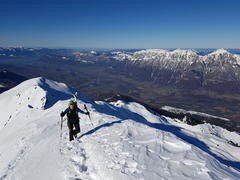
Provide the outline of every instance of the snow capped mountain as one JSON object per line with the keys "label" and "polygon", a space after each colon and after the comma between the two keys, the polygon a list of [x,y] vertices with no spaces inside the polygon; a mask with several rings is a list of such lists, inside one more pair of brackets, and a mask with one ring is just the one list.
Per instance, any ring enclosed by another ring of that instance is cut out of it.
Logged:
{"label": "snow capped mountain", "polygon": [[117,55],[113,58],[117,59],[122,60],[124,56],[124,60],[156,60],[154,61],[161,60],[166,60],[166,61],[170,60],[187,61],[190,63],[195,60],[200,62],[205,61],[209,59],[215,58],[216,59],[218,58],[235,57],[235,55],[231,53],[224,49],[219,49],[209,54],[204,56],[198,55],[198,54],[195,50],[183,49],[178,49],[171,51],[160,49],[146,49],[148,50],[143,50],[132,53],[124,52],[116,52],[112,54]]}
{"label": "snow capped mountain", "polygon": [[220,63],[220,66],[223,67],[225,63],[226,64],[230,64],[234,66],[239,65],[240,65],[239,56],[239,55],[232,54],[226,50],[224,49],[219,49],[211,53],[204,57],[203,57],[202,61],[208,63],[212,63],[216,64]]}
{"label": "snow capped mountain", "polygon": [[[114,55],[114,59],[123,61],[126,65],[125,69],[129,69],[129,71],[136,71],[137,67],[144,69],[145,75],[144,77],[150,77],[146,79],[165,84],[170,84],[168,83],[177,84],[182,83],[186,86],[192,85],[202,87],[207,85],[212,82],[217,82],[224,83],[230,81],[235,83],[240,80],[240,60],[239,55],[230,53],[226,50],[222,49],[217,50],[209,54],[203,56],[198,54],[196,51],[187,49],[177,49],[172,51],[157,49],[146,49],[148,50],[143,50],[132,53],[130,52],[119,52]],[[217,90],[220,87],[216,87]],[[186,84],[187,80],[189,82]],[[211,86],[211,88],[216,85]]]}
{"label": "snow capped mountain", "polygon": [[[167,50],[155,49],[146,49],[148,50],[144,50],[138,51],[132,54],[136,56],[139,55],[145,56],[146,54],[146,56],[151,55],[154,57],[161,55],[163,55],[169,52]],[[151,58],[151,56],[148,57]],[[144,58],[147,59],[149,58]]]}
{"label": "snow capped mountain", "polygon": [[177,49],[173,51],[164,50],[160,49],[146,49],[148,50],[143,50],[132,53],[120,53],[120,52],[115,55],[114,58],[118,60],[125,60],[128,64],[144,66],[150,66],[154,68],[154,69],[159,68],[171,69],[181,68],[181,69],[199,60],[199,57],[195,51],[191,50],[185,50]]}
{"label": "snow capped mountain", "polygon": [[237,59],[236,63],[237,62],[236,64],[240,65],[240,55],[235,55],[233,56]]}
{"label": "snow capped mountain", "polygon": [[231,60],[236,57],[234,56],[236,55],[232,54],[226,50],[224,49],[219,49],[209,54],[202,59],[206,61],[208,60],[212,60],[214,59],[216,61],[227,60]]}
{"label": "snow capped mountain", "polygon": [[144,179],[148,180],[169,179],[240,179],[240,164],[239,149],[240,135],[234,132],[230,132],[222,128],[208,124],[204,124],[193,126],[188,125],[176,119],[155,115],[138,103],[125,103],[121,101],[109,103],[100,101],[94,102],[82,94],[78,95],[78,105],[82,110],[85,103],[89,109],[94,126],[92,127],[87,115],[80,115],[81,133],[78,138],[68,143],[68,129],[65,121],[63,128],[63,138],[60,142],[60,132],[59,115],[61,111],[65,109],[72,94],[75,90],[68,87],[64,84],[42,78],[34,78],[26,81],[10,90],[0,94],[0,107],[1,111],[0,126],[0,180],[15,179],[33,180],[52,179],[76,179],[94,179],[98,180],[107,179]]}
{"label": "snow capped mountain", "polygon": [[39,48],[35,48],[25,47],[19,46],[21,47],[7,47],[1,48],[0,46],[0,58],[2,57],[6,58],[9,57],[13,57],[16,59],[20,58],[21,57],[29,57],[34,59],[34,57],[46,56],[53,56],[55,55],[57,57],[63,54],[64,54],[70,50],[68,49],[57,49]]}
{"label": "snow capped mountain", "polygon": [[41,48],[27,48],[20,46],[16,47],[12,47],[0,48],[0,57],[16,57],[26,55],[31,55],[35,53],[36,52],[41,50]]}
{"label": "snow capped mountain", "polygon": [[161,60],[189,60],[196,57],[197,55],[197,53],[195,51],[191,50],[187,50],[177,49],[173,51],[171,51],[160,49],[146,49],[148,50],[143,50],[132,53],[120,53],[122,52],[114,53],[117,55],[113,58],[123,60],[156,60],[154,61]]}
{"label": "snow capped mountain", "polygon": [[90,51],[91,54],[95,55],[99,54],[95,51]]}
{"label": "snow capped mountain", "polygon": [[209,54],[210,55],[217,55],[226,54],[230,54],[228,51],[222,48],[220,49],[219,49]]}

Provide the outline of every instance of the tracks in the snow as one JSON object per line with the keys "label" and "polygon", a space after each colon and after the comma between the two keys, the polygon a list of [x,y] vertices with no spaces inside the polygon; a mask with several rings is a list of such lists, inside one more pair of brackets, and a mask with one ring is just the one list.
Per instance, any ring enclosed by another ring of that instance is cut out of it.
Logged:
{"label": "tracks in the snow", "polygon": [[82,145],[81,140],[79,139],[75,139],[74,141],[68,142],[67,138],[67,132],[65,135],[62,153],[64,156],[64,161],[66,161],[66,170],[67,178],[70,180],[74,180],[89,179],[88,176],[89,176],[88,169],[88,162],[87,164],[88,156],[86,152],[86,151]]}
{"label": "tracks in the snow", "polygon": [[27,138],[23,137],[16,146],[16,148],[19,148],[18,152],[14,159],[8,163],[8,165],[5,171],[1,176],[0,174],[0,180],[3,180],[12,179],[11,176],[14,172],[15,168],[18,164],[24,160],[24,158],[26,155],[28,151],[31,147],[29,145],[28,147],[26,143],[26,139]]}

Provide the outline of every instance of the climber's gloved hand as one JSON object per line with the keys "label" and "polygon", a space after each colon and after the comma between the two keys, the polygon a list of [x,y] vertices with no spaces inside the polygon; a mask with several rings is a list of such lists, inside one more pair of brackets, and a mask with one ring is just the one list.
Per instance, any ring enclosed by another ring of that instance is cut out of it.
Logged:
{"label": "climber's gloved hand", "polygon": [[60,115],[62,118],[64,116],[64,112],[61,112]]}

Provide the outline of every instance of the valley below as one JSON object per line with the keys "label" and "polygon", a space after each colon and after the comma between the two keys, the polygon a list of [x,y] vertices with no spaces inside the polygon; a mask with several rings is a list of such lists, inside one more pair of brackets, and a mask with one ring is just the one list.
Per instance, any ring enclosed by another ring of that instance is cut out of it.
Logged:
{"label": "valley below", "polygon": [[[11,79],[5,82],[3,91],[14,86],[22,80],[41,76],[47,78],[63,82],[77,89],[96,100],[103,100],[120,95],[126,97],[124,100],[129,102],[134,101],[144,104],[156,110],[160,109],[164,106],[170,106],[187,110],[202,112],[221,117],[227,118],[234,122],[235,129],[240,128],[240,113],[239,109],[240,105],[240,86],[239,75],[235,73],[235,75],[230,77],[223,74],[233,73],[232,69],[222,72],[211,72],[204,76],[204,85],[202,84],[203,78],[201,74],[205,73],[197,67],[198,73],[195,71],[184,69],[183,72],[179,71],[179,67],[175,65],[175,69],[170,71],[170,69],[156,68],[156,65],[152,66],[144,65],[142,61],[116,60],[116,57],[111,52],[97,53],[90,52],[78,53],[67,50],[39,50],[35,53],[29,54],[19,54],[14,57],[10,56],[0,56],[0,72],[6,71],[17,74],[21,77],[19,82],[12,83]],[[234,68],[238,74],[240,68],[238,66]],[[219,58],[226,58],[223,54]],[[188,57],[178,56],[183,59]],[[158,74],[153,77],[152,73]],[[194,68],[196,71],[196,64]]]}

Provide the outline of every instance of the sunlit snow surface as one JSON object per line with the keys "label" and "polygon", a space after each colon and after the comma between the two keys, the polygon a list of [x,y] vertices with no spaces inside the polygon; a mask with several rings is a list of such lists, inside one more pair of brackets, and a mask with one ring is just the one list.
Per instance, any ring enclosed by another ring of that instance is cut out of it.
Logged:
{"label": "sunlit snow surface", "polygon": [[155,116],[138,103],[124,103],[120,101],[108,104],[104,102],[93,102],[82,94],[78,96],[78,106],[83,109],[84,102],[89,109],[94,126],[92,127],[87,115],[81,115],[81,135],[72,142],[68,142],[68,129],[65,120],[63,128],[63,138],[60,142],[60,112],[66,108],[69,99],[74,91],[63,84],[41,78],[37,78],[26,81],[10,90],[0,94],[0,107],[1,111],[0,124],[0,180],[32,180],[93,179],[103,180],[112,179],[144,179],[148,180],[173,179],[240,179],[240,136],[234,132],[230,132],[221,128],[207,124],[192,126],[183,123],[175,119]]}

